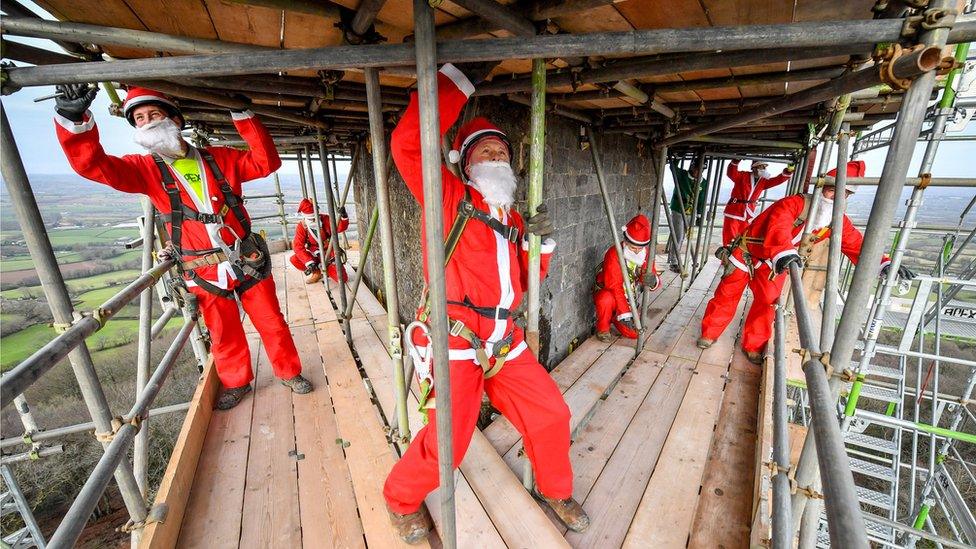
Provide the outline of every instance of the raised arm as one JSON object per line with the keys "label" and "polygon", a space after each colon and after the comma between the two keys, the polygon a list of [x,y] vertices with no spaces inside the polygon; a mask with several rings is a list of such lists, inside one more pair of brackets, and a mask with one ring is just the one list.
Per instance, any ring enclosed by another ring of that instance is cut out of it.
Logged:
{"label": "raised arm", "polygon": [[122,192],[146,194],[147,190],[145,181],[155,180],[144,176],[141,155],[128,155],[121,157],[108,155],[100,144],[98,128],[90,111],[85,111],[83,120],[77,123],[59,114],[54,117],[57,136],[72,169],[80,176],[109,186]]}
{"label": "raised arm", "polygon": [[[418,202],[423,204],[423,189],[422,158],[420,138],[420,118],[417,92],[412,92],[408,107],[391,135],[391,150],[394,163],[410,191]],[[441,139],[457,120],[468,98],[474,91],[474,87],[470,81],[458,68],[451,64],[445,64],[438,72],[438,102],[440,125],[439,134]],[[445,193],[449,190],[446,186],[459,184],[455,177],[444,177]],[[449,173],[446,168],[442,166],[442,173]]]}
{"label": "raised arm", "polygon": [[[244,182],[265,177],[279,169],[282,163],[272,138],[267,129],[250,110],[236,112],[232,111],[231,116],[238,132],[248,145],[247,151],[224,147],[214,147],[209,149],[220,162],[231,185],[235,188],[235,182]],[[235,192],[241,193],[240,189],[234,188]]]}

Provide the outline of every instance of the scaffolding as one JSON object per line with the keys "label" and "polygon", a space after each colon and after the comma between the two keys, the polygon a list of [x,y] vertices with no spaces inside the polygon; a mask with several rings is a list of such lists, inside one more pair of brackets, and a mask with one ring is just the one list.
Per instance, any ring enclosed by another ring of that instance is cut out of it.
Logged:
{"label": "scaffolding", "polygon": [[[4,57],[37,66],[2,68],[3,93],[44,85],[92,82],[141,83],[179,98],[187,118],[210,144],[239,146],[232,129],[214,109],[247,107],[264,117],[280,151],[295,154],[304,196],[330,216],[331,241],[317,243],[323,266],[333,249],[338,273],[346,273],[336,214],[347,200],[351,179],[340,197],[335,154],[348,154],[354,164],[370,147],[376,196],[354,284],[339,284],[333,296],[346,342],[352,344],[351,312],[376,227],[380,233],[389,356],[396,396],[396,429],[390,438],[401,447],[409,443],[408,390],[410,377],[403,350],[394,262],[386,130],[389,117],[407,103],[403,88],[380,86],[380,73],[415,76],[420,106],[427,271],[445,272],[437,79],[437,64],[532,59],[531,76],[493,79],[475,95],[501,95],[531,108],[527,206],[532,214],[543,201],[546,116],[558,116],[578,123],[589,147],[617,257],[626,270],[598,145],[601,134],[627,133],[652,150],[658,177],[652,187],[652,246],[656,247],[661,213],[672,232],[678,228],[664,194],[664,173],[667,160],[697,162],[708,189],[702,213],[695,186],[689,218],[679,223],[685,232],[679,293],[689,291],[709,256],[726,160],[761,159],[798,164],[789,191],[819,193],[837,146],[837,188],[842,189],[851,133],[894,117],[871,109],[896,97],[900,105],[893,125],[855,140],[854,154],[887,145],[888,152],[867,226],[859,264],[842,277],[839,224],[844,200],[835,200],[821,331],[817,333],[799,266],[790,267],[792,306],[782,299],[775,323],[771,536],[772,547],[802,546],[867,547],[869,541],[905,547],[924,537],[952,547],[976,542],[976,524],[959,496],[947,464],[961,461],[956,442],[974,442],[965,428],[976,420],[967,406],[976,380],[976,364],[940,355],[942,305],[973,280],[972,264],[954,278],[947,274],[973,233],[959,246],[949,237],[935,273],[920,279],[909,326],[920,342],[915,352],[907,330],[897,350],[876,343],[925,186],[940,184],[929,173],[948,118],[956,113],[950,76],[929,131],[921,132],[939,72],[967,59],[965,44],[976,37],[976,21],[956,21],[955,2],[932,0],[923,6],[879,7],[876,19],[581,33],[548,33],[545,21],[607,2],[541,2],[528,14],[489,0],[457,2],[474,16],[436,27],[434,2],[412,0],[412,43],[379,44],[375,34],[383,1],[365,1],[351,14],[334,5],[241,0],[241,4],[309,12],[340,20],[346,45],[288,49],[116,27],[44,20],[14,1],[4,4],[3,34],[56,40],[66,54],[4,41]],[[165,512],[147,502],[145,425],[152,403],[188,341],[201,367],[209,359],[194,300],[171,274],[172,259],[153,266],[153,251],[160,249],[159,218],[147,203],[142,220],[143,274],[92,314],[76,313],[70,301],[4,111],[0,167],[61,334],[3,376],[2,403],[18,405],[29,455],[55,451],[41,442],[92,428],[106,450],[48,544],[52,547],[73,546],[113,476],[125,501],[134,547],[144,527]],[[113,419],[84,341],[137,296],[140,304],[137,399],[120,421]],[[438,535],[446,548],[457,547],[445,280],[431,275],[429,320],[438,393],[436,409],[440,483]],[[40,431],[31,418],[22,393],[64,357],[69,359],[92,417],[92,424]],[[838,56],[849,58],[840,66],[645,86],[636,79],[683,72]],[[788,95],[736,101],[664,102],[659,94],[734,85],[813,81],[822,82]],[[929,144],[884,285],[873,289],[911,159],[919,135]],[[529,238],[528,342],[536,352],[539,344],[540,239]],[[802,383],[787,387],[787,314],[793,315],[804,357]],[[967,391],[948,398],[939,393],[939,367],[943,362],[971,367]],[[152,373],[149,358],[153,338],[180,311],[185,324]],[[856,482],[854,472],[888,482],[883,515],[861,512],[861,504],[882,498]],[[790,467],[787,423],[790,416],[810,427],[797,466]],[[191,54],[101,61],[107,46]],[[276,175],[274,194],[246,196],[247,200],[274,199],[283,239],[288,236],[285,194]],[[546,58],[621,58],[605,63],[547,69]],[[893,405],[885,415],[857,408],[858,399],[879,396]],[[901,357],[899,372],[882,371],[870,365],[877,353]],[[908,469],[910,515],[896,512],[903,470]],[[935,508],[950,518],[951,533],[934,531],[931,515]],[[882,469],[851,448],[857,446],[886,453]],[[625,98],[626,108],[587,108],[585,102]],[[631,310],[646,309],[648,298],[626,286]],[[341,70],[361,71],[364,86],[342,81]],[[636,355],[646,343],[647,330],[637,315]],[[894,389],[876,387],[864,381],[879,374],[893,381]],[[900,464],[901,445],[911,437],[912,464]],[[918,362],[914,388],[904,380],[910,358]],[[500,29],[515,37],[458,39]],[[928,440],[928,460],[920,465],[916,450],[920,439]],[[934,323],[935,353],[923,346],[930,321]],[[320,162],[324,204],[313,174],[313,157]],[[153,291],[165,302],[159,318],[153,322]],[[932,361],[931,385],[919,376],[925,360]],[[955,61],[942,55],[945,44],[959,44]],[[318,79],[282,74],[310,69],[318,71]],[[864,434],[869,424],[884,429],[889,438]],[[927,397],[931,412],[926,425],[921,405]],[[525,488],[532,488],[531,468],[526,468]],[[903,408],[913,395],[911,415]]]}

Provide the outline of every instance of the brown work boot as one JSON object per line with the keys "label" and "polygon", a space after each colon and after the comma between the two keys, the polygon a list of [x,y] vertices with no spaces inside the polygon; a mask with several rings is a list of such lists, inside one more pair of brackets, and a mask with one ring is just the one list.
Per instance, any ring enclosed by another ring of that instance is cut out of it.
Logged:
{"label": "brown work boot", "polygon": [[294,393],[301,394],[305,394],[310,393],[313,389],[312,385],[309,381],[299,374],[292,378],[285,380],[281,380],[281,384],[291,389]]}
{"label": "brown work boot", "polygon": [[556,514],[566,527],[575,532],[583,532],[590,526],[590,519],[579,503],[572,498],[560,499],[546,497],[534,489],[533,494],[536,498],[546,503]]}
{"label": "brown work boot", "polygon": [[697,347],[701,349],[706,349],[710,347],[714,344],[715,340],[703,337],[699,337],[697,341]]}
{"label": "brown work boot", "polygon": [[305,280],[306,284],[313,284],[318,282],[322,280],[323,275],[321,270],[316,269],[307,274]]}
{"label": "brown work boot", "polygon": [[414,545],[419,543],[426,539],[433,527],[431,519],[425,507],[422,506],[417,512],[403,515],[394,512],[387,507],[391,522],[397,534],[401,540],[408,544]]}
{"label": "brown work boot", "polygon": [[753,364],[762,365],[764,361],[764,354],[760,351],[747,351],[743,348],[743,352],[748,360]]}
{"label": "brown work boot", "polygon": [[216,408],[219,410],[228,410],[238,405],[246,394],[252,390],[252,386],[249,384],[241,387],[226,389],[224,391],[219,397],[216,404]]}
{"label": "brown work boot", "polygon": [[613,338],[612,334],[608,331],[604,332],[598,332],[596,335],[597,339],[602,342],[612,342]]}

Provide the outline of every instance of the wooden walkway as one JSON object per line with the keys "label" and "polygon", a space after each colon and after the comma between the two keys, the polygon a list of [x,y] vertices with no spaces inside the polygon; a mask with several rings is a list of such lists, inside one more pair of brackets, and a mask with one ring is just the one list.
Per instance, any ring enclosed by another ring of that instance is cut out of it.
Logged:
{"label": "wooden walkway", "polygon": [[[551,372],[572,411],[574,494],[591,516],[592,526],[582,534],[569,532],[521,486],[520,436],[506,419],[499,417],[483,431],[476,431],[456,478],[457,527],[460,547],[739,547],[748,545],[754,498],[759,370],[734,351],[738,320],[712,348],[703,352],[694,345],[710,288],[717,282],[717,263],[713,261],[680,299],[676,275],[664,274],[664,288],[652,294],[647,322],[653,329],[640,356],[634,357],[633,341],[600,342],[590,337]],[[401,547],[390,528],[381,492],[384,478],[399,454],[385,434],[395,418],[392,371],[385,342],[386,322],[384,307],[362,286],[351,319],[353,349],[347,345],[324,285],[307,286],[283,255],[276,255],[274,272],[280,298],[314,393],[294,396],[276,381],[255,333],[251,335],[256,391],[230,412],[211,412],[216,378],[209,368],[190,412],[157,499],[168,504],[167,520],[147,527],[143,547]],[[422,427],[413,393],[409,407],[413,434]],[[437,491],[427,498],[428,508],[440,523]],[[440,545],[435,534],[429,544]]]}

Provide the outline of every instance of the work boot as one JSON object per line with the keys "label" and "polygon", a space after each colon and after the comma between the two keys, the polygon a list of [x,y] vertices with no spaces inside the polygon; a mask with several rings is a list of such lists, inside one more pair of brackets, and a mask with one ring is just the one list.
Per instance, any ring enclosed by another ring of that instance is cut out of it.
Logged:
{"label": "work boot", "polygon": [[281,380],[281,384],[291,389],[294,393],[301,394],[305,394],[310,393],[313,389],[312,385],[309,381],[299,374],[292,378],[285,380]]}
{"label": "work boot", "polygon": [[748,360],[753,364],[762,365],[764,361],[764,356],[762,352],[758,351],[748,351],[743,348],[743,352]]}
{"label": "work boot", "polygon": [[313,284],[318,282],[322,280],[323,276],[321,270],[315,269],[308,273],[307,274],[305,280],[306,284]]}
{"label": "work boot", "polygon": [[669,269],[672,273],[681,274],[681,268],[679,265],[675,264],[669,264]]}
{"label": "work boot", "polygon": [[715,340],[703,337],[699,337],[697,341],[697,347],[701,349],[706,349],[710,347],[714,344],[714,341]]}
{"label": "work boot", "polygon": [[252,386],[249,384],[241,387],[226,389],[224,391],[219,397],[216,404],[216,408],[219,410],[228,410],[234,407],[240,403],[244,396],[252,390]]}
{"label": "work boot", "polygon": [[583,532],[590,526],[590,519],[579,503],[575,501],[572,497],[564,499],[558,499],[546,497],[534,489],[533,494],[536,498],[546,503],[556,514],[566,527],[575,532]]}
{"label": "work boot", "polygon": [[391,510],[387,507],[391,522],[397,534],[404,543],[413,545],[422,542],[429,534],[432,528],[432,521],[425,507],[422,506],[418,511],[413,513],[402,515]]}
{"label": "work boot", "polygon": [[608,331],[603,332],[597,332],[596,336],[599,341],[608,343],[613,341],[613,335]]}

